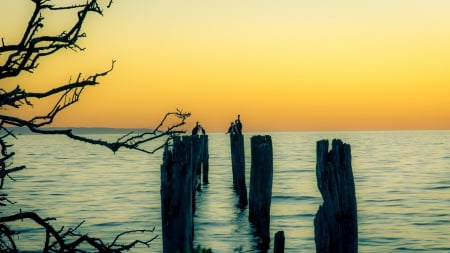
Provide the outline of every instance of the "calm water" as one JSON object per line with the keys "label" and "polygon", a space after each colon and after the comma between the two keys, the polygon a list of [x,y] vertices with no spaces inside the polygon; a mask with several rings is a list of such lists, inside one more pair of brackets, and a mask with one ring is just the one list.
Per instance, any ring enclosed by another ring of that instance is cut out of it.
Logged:
{"label": "calm water", "polygon": [[[286,252],[315,252],[313,218],[322,199],[316,186],[315,169],[315,146],[317,140],[339,138],[351,145],[358,206],[359,252],[450,252],[450,131],[397,131],[393,132],[327,132],[271,133],[274,153],[274,177],[271,213],[271,234],[283,229],[286,237]],[[2,208],[1,212],[5,214],[21,211],[37,211],[44,217],[57,217],[52,223],[56,228],[73,226],[86,219],[79,231],[110,242],[119,231],[155,228],[155,232],[146,236],[161,235],[159,181],[162,152],[150,155],[124,150],[114,154],[103,148],[67,140],[62,137],[47,138],[34,135],[21,135],[18,140],[13,141],[16,152],[15,165],[27,164],[27,170],[14,174],[15,182],[7,181],[4,189],[17,204]],[[201,244],[218,252],[231,252],[238,247],[244,252],[254,252],[254,239],[247,219],[249,211],[236,208],[237,199],[231,188],[232,183],[230,153],[228,136],[222,133],[209,134],[210,162],[210,182],[197,197],[198,207],[195,217],[195,245]],[[44,235],[39,228],[28,222],[18,222],[12,225],[21,232],[19,246],[30,251],[40,251]],[[162,240],[161,236],[148,248],[136,248],[131,252],[161,252]],[[250,170],[249,139],[253,134],[245,134],[247,177]],[[119,136],[110,134],[101,137],[106,139]]]}

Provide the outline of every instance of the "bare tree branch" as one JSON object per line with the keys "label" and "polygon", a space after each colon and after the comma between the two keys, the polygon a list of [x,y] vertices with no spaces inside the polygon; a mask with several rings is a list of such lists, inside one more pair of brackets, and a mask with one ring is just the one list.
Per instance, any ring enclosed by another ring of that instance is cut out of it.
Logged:
{"label": "bare tree branch", "polygon": [[[176,130],[181,126],[185,124],[186,120],[190,115],[190,113],[185,113],[178,109],[176,112],[168,112],[158,127],[152,131],[135,134],[132,132],[118,138],[115,142],[111,142],[99,139],[94,139],[75,134],[74,134],[72,129],[52,129],[40,128],[41,125],[33,123],[33,122],[10,116],[0,115],[0,119],[9,124],[15,126],[26,127],[35,133],[54,135],[64,135],[72,139],[87,143],[106,147],[112,151],[115,152],[122,148],[130,149],[152,154],[163,147],[167,143],[169,143],[173,136],[186,132],[183,130]],[[141,146],[144,144],[163,137],[168,137],[166,141],[157,147],[149,149]],[[178,121],[167,127],[167,130],[159,130],[170,116],[174,117]]]}
{"label": "bare tree branch", "polygon": [[[86,17],[91,12],[102,15],[103,13],[99,5],[97,0],[90,0],[85,3],[68,6],[58,6],[47,4],[48,0],[31,0],[34,4],[34,9],[27,26],[19,43],[12,45],[6,45],[2,37],[2,45],[0,48],[0,55],[7,54],[5,63],[0,66],[0,79],[19,75],[23,71],[32,72],[38,66],[37,64],[39,57],[50,55],[62,49],[84,50],[77,44],[78,39],[87,36],[81,30]],[[72,9],[77,10],[77,20],[70,29],[69,31],[65,31],[58,35],[54,36],[45,35],[39,36],[38,33],[44,26],[44,18],[42,14],[45,10],[58,11],[69,10]],[[108,7],[112,4],[109,2]]]}
{"label": "bare tree branch", "polygon": [[[115,61],[113,61],[110,69],[100,73],[97,73],[86,78],[82,79],[80,73],[77,78],[76,81],[51,89],[45,92],[29,92],[17,86],[12,90],[8,92],[3,89],[0,89],[0,107],[9,106],[16,108],[18,108],[23,105],[32,105],[31,99],[35,98],[40,99],[61,93],[63,93],[51,112],[47,115],[37,117],[33,120],[52,118],[56,115],[57,112],[78,101],[78,99],[83,89],[88,86],[94,86],[100,83],[96,80],[100,77],[105,76],[113,70]],[[51,123],[52,122],[48,122],[43,125]],[[51,117],[48,115],[54,115]]]}
{"label": "bare tree branch", "polygon": [[[23,106],[33,106],[33,100],[40,99],[57,98],[55,104],[46,114],[33,116],[27,119],[17,116],[0,114],[0,191],[3,187],[5,177],[13,180],[10,174],[25,169],[24,165],[14,166],[12,160],[16,153],[7,151],[12,146],[7,143],[7,138],[16,136],[7,127],[11,126],[24,127],[35,133],[50,135],[64,135],[71,139],[105,147],[115,152],[123,148],[149,153],[153,153],[170,143],[174,136],[185,132],[179,128],[184,125],[190,114],[179,110],[167,113],[153,130],[141,133],[131,132],[120,137],[115,141],[105,141],[75,134],[72,129],[63,129],[43,128],[52,124],[59,113],[78,102],[86,87],[99,84],[99,78],[106,76],[114,69],[114,60],[110,69],[84,78],[79,74],[75,81],[69,80],[69,82],[44,92],[30,92],[23,89],[18,85],[10,91],[0,87],[0,109],[12,108],[19,109]],[[78,43],[79,39],[87,35],[82,31],[82,27],[89,13],[103,15],[103,11],[100,7],[99,0],[83,0],[71,1],[72,5],[63,4],[59,1],[45,0],[29,0],[34,4],[34,8],[26,27],[19,40],[16,44],[8,44],[2,37],[0,47],[0,80],[11,77],[17,76],[24,72],[33,72],[38,66],[40,57],[50,56],[62,49],[70,49],[76,51],[84,50]],[[0,217],[0,252],[18,252],[14,239],[15,232],[7,224],[11,222],[27,219],[33,221],[45,230],[45,240],[43,244],[43,252],[85,252],[84,248],[88,246],[99,252],[121,252],[129,250],[139,244],[149,247],[151,242],[158,236],[151,237],[147,240],[136,240],[122,245],[118,240],[128,234],[153,232],[155,230],[132,230],[118,234],[112,242],[107,244],[100,239],[76,232],[83,222],[74,228],[56,230],[49,222],[52,218],[44,219],[34,212],[20,212],[11,215]],[[70,10],[76,15],[76,20],[68,30],[56,35],[45,34],[45,21],[44,14],[57,13]],[[0,206],[15,203],[5,194],[0,192]],[[106,8],[111,8],[113,0],[108,0]]]}
{"label": "bare tree branch", "polygon": [[[5,131],[6,133],[7,134],[1,136],[0,139],[0,189],[2,189],[4,182],[5,177],[10,177],[11,173],[19,171],[25,168],[25,166],[20,166],[7,169],[9,168],[12,163],[10,161],[15,154],[14,152],[9,153],[8,148],[12,145],[8,145],[5,141],[5,139],[9,136],[14,136],[12,133],[2,126],[2,124],[0,121],[0,131]],[[6,204],[7,203],[12,204],[13,202],[8,199],[6,194],[0,194],[0,206],[5,206]]]}
{"label": "bare tree branch", "polygon": [[[80,234],[76,232],[83,222],[74,228],[70,228],[65,232],[55,230],[53,226],[48,221],[56,219],[52,218],[42,218],[37,214],[33,212],[22,212],[8,216],[0,217],[0,231],[4,230],[11,243],[15,247],[14,241],[11,236],[14,232],[4,225],[9,222],[20,221],[27,219],[31,220],[37,224],[45,230],[47,237],[44,247],[44,252],[72,252],[83,244],[87,244],[99,252],[122,252],[130,249],[134,247],[138,244],[141,244],[150,247],[150,243],[158,236],[154,236],[147,240],[135,240],[126,244],[119,244],[118,241],[124,235],[135,233],[154,233],[154,228],[150,230],[134,230],[123,232],[117,235],[113,241],[114,242],[108,244],[97,238],[88,236],[87,234]],[[50,243],[51,239],[54,242]]]}
{"label": "bare tree branch", "polygon": [[[6,225],[2,224],[0,224],[0,250],[3,252],[17,252],[17,247],[13,238],[14,232],[9,229]],[[5,239],[1,238],[3,237],[7,237]]]}

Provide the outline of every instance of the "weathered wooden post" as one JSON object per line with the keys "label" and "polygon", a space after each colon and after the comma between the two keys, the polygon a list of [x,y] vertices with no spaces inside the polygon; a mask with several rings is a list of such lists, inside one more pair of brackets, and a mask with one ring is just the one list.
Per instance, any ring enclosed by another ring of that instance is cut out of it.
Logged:
{"label": "weathered wooden post", "polygon": [[345,144],[340,140],[334,139],[332,142],[332,149],[328,154],[328,140],[322,140],[317,142],[317,162],[316,166],[317,184],[323,198],[323,203],[319,208],[314,220],[316,252],[321,253],[356,253],[358,248],[357,221],[357,211],[354,179],[352,171],[351,158],[351,148],[349,144]]}
{"label": "weathered wooden post", "polygon": [[268,247],[270,242],[270,211],[272,192],[273,168],[273,154],[271,137],[268,135],[264,136],[253,136],[251,139],[251,161],[250,184],[249,207],[249,221],[256,226],[256,234],[261,237],[261,242],[260,246],[264,247]]}
{"label": "weathered wooden post", "polygon": [[209,184],[209,156],[208,139],[208,135],[201,135],[202,144],[203,148],[202,159],[202,178],[203,184]]}
{"label": "weathered wooden post", "polygon": [[[193,135],[189,138],[191,138],[192,142],[191,149],[191,164],[193,172],[192,177],[193,175],[193,193],[192,191],[193,197],[193,214],[196,210],[196,191],[201,191],[201,185],[202,167],[204,174],[205,172],[205,166],[209,166],[208,160],[209,158],[207,143],[208,137],[207,135]],[[205,180],[205,174],[203,175],[203,180]],[[206,181],[208,177],[206,173]],[[209,168],[206,169],[209,170]]]}
{"label": "weathered wooden post", "polygon": [[200,191],[201,189],[201,172],[202,172],[201,168],[203,156],[203,147],[204,149],[203,142],[201,136],[195,135],[191,136],[192,140],[192,144],[191,159],[193,171],[193,177],[194,191],[196,190]]}
{"label": "weathered wooden post", "polygon": [[244,153],[243,147],[241,151],[240,139],[244,137],[241,136],[236,134],[230,134],[230,145],[231,155],[232,169],[233,189],[237,190],[238,185],[237,180],[237,171],[236,173],[237,167],[243,166],[241,164],[242,162],[240,153]]}
{"label": "weathered wooden post", "polygon": [[166,146],[164,151],[163,160],[161,167],[161,211],[162,221],[163,243],[163,253],[187,252],[191,252],[193,245],[193,227],[192,196],[193,188],[192,178],[193,180],[190,158],[190,154],[191,140],[189,136],[184,136],[183,138],[175,137],[172,149]]}
{"label": "weathered wooden post", "polygon": [[274,253],[284,253],[285,245],[285,238],[284,231],[279,231],[275,233],[274,240]]}
{"label": "weathered wooden post", "polygon": [[242,134],[230,134],[231,153],[232,163],[233,186],[239,198],[239,206],[243,207],[247,206],[248,202],[247,193],[247,189],[245,179],[245,163],[244,142],[244,138]]}

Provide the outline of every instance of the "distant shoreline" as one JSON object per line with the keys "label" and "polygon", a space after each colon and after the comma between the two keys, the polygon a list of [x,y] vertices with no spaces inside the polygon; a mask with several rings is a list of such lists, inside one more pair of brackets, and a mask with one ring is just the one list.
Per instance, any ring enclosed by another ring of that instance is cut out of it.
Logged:
{"label": "distant shoreline", "polygon": [[[147,132],[152,131],[152,129],[140,128],[124,128],[102,127],[47,127],[43,129],[53,130],[62,129],[72,129],[74,133],[79,134],[126,134],[132,132]],[[317,131],[311,130],[285,131],[249,131],[245,134],[259,134],[264,133],[268,134],[273,133],[280,133],[303,132],[305,133],[310,132],[333,133],[340,132],[338,133],[349,132],[413,132],[426,131],[430,132],[439,131],[445,132],[446,131],[450,131],[450,129],[416,129],[418,130],[410,129],[405,129],[403,130],[400,129],[396,130],[315,130]],[[18,135],[30,135],[38,134],[32,132],[26,127],[9,127],[7,129]],[[221,131],[212,131],[208,133],[224,133],[226,133]],[[186,130],[186,134],[190,134],[190,130]]]}
{"label": "distant shoreline", "polygon": [[[132,132],[144,132],[152,131],[152,129],[138,128],[119,128],[97,127],[48,127],[44,129],[46,129],[50,130],[67,129],[72,129],[74,133],[79,134],[124,134]],[[13,127],[7,129],[11,131],[15,134],[20,135],[30,135],[37,134],[39,133],[34,133],[29,130],[28,128],[24,127]]]}

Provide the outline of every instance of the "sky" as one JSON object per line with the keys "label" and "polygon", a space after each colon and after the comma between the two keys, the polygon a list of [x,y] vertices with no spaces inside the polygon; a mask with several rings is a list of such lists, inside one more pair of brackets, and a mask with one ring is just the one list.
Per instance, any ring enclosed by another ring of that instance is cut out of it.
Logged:
{"label": "sky", "polygon": [[[2,87],[12,87],[19,84],[31,91],[42,91],[75,78],[80,73],[88,75],[108,69],[112,60],[117,61],[114,70],[102,80],[98,87],[90,87],[83,95],[80,102],[62,113],[54,122],[55,126],[151,128],[157,125],[166,112],[178,109],[193,113],[185,129],[189,129],[198,121],[209,131],[226,131],[230,123],[240,113],[245,131],[306,131],[450,129],[450,1],[444,0],[226,0],[115,0],[111,8],[105,9],[103,16],[93,15],[86,20],[84,30],[88,36],[78,42],[85,50],[81,52],[63,51],[41,60],[34,74],[25,73],[18,77],[2,80]],[[30,1],[2,0],[0,11],[0,35],[6,44],[14,42],[21,34],[32,11]],[[73,20],[73,15],[47,16],[45,29],[59,31]],[[28,118],[39,110],[47,110],[52,104],[37,100],[34,107],[7,112]]]}

